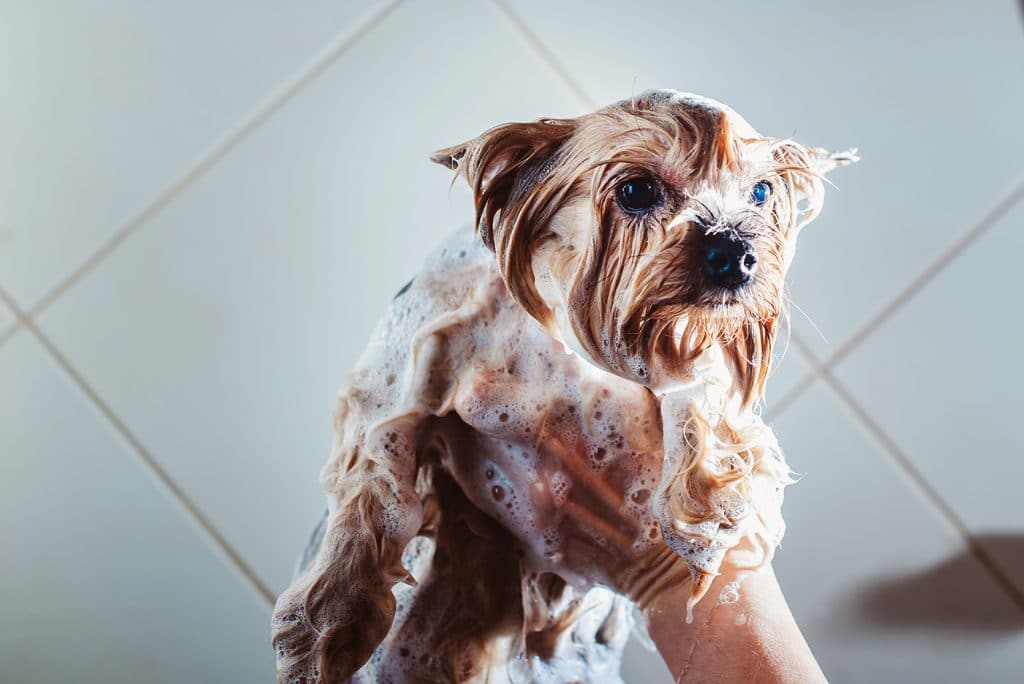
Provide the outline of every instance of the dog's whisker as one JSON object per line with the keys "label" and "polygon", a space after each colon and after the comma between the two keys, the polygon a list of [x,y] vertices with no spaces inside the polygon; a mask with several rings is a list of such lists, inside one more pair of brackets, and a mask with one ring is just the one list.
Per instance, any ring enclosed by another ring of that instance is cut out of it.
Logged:
{"label": "dog's whisker", "polygon": [[[794,300],[784,278],[798,230],[821,211],[827,172],[856,158],[761,135],[722,103],[676,91],[651,91],[580,117],[500,125],[431,157],[469,183],[476,213],[474,230],[461,230],[429,257],[424,267],[391,302],[365,353],[339,393],[334,419],[337,434],[320,480],[329,497],[326,531],[275,609],[272,636],[281,681],[313,681],[328,669],[332,680],[380,680],[398,656],[408,677],[424,681],[471,680],[505,671],[509,682],[537,680],[528,637],[540,625],[553,650],[551,663],[572,663],[572,671],[545,672],[544,679],[597,681],[591,655],[616,658],[615,641],[592,635],[585,590],[601,584],[633,601],[648,595],[650,577],[634,582],[653,563],[659,575],[687,577],[691,609],[743,537],[757,538],[768,562],[781,534],[781,491],[792,482],[774,434],[761,418],[766,379],[794,342],[792,308],[821,330]],[[541,584],[540,573],[584,579],[590,585]],[[509,625],[520,627],[521,640],[499,641],[492,636]],[[392,592],[404,576],[424,580]],[[395,630],[388,615],[397,611],[404,623]],[[383,660],[371,657],[383,642]],[[421,541],[434,549],[413,551]]]}
{"label": "dog's whisker", "polygon": [[781,366],[787,356],[792,336],[792,328],[791,317],[789,311],[789,307],[792,303],[787,284],[783,292],[783,296],[785,305],[781,310],[781,316],[782,328],[785,332],[784,343],[775,363],[775,368]]}
{"label": "dog's whisker", "polygon": [[829,342],[827,338],[815,322],[807,312],[794,301],[790,298],[790,305],[798,311],[807,321],[812,327],[823,342],[827,345]]}

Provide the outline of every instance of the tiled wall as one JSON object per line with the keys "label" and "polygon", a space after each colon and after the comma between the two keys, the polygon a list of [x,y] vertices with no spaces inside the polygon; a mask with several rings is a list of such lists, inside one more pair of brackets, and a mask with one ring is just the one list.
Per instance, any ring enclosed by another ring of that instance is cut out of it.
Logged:
{"label": "tiled wall", "polygon": [[[792,276],[793,330],[787,356],[771,382],[767,412],[801,481],[786,498],[789,531],[775,565],[799,622],[829,677],[842,682],[1015,682],[1024,670],[1024,438],[1020,429],[1024,290],[1019,274],[1024,255],[1024,26],[1015,2],[780,2],[650,3],[451,0],[260,2],[12,0],[0,4],[0,624],[0,682],[272,682],[268,612],[324,502],[315,477],[328,452],[332,398],[386,302],[439,240],[472,217],[468,193],[426,157],[502,121],[574,115],[650,87],[689,89],[729,103],[763,131],[829,147],[859,146],[864,161],[836,173],[823,216],[804,235]],[[625,678],[639,684],[667,677],[657,657],[633,643],[628,651]]]}

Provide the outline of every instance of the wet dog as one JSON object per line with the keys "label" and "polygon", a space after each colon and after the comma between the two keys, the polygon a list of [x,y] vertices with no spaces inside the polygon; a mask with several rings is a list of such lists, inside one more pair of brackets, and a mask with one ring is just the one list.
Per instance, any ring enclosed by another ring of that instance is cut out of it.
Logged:
{"label": "wet dog", "polygon": [[655,90],[577,118],[502,125],[433,157],[470,182],[476,202],[476,225],[453,236],[395,299],[339,398],[334,450],[321,476],[330,507],[316,550],[274,609],[273,636],[281,682],[406,681],[615,681],[632,601],[642,605],[671,583],[692,582],[690,607],[703,596],[730,550],[746,539],[760,554],[747,562],[767,562],[783,533],[780,502],[790,475],[772,432],[757,414],[784,305],[784,281],[799,231],[821,210],[824,173],[857,158],[761,135],[728,107],[696,95]]}

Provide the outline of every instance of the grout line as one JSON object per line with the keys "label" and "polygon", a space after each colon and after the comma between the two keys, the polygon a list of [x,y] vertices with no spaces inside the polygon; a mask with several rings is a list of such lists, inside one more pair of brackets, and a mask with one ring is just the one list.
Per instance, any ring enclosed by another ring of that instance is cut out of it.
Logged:
{"label": "grout line", "polygon": [[[274,595],[255,573],[149,452],[36,325],[32,319],[64,294],[143,225],[213,166],[397,7],[403,0],[389,0],[376,6],[355,22],[318,56],[200,159],[198,163],[171,184],[151,203],[25,314],[1,288],[0,296],[18,317],[18,321],[0,335],[1,346],[23,327],[27,328],[136,452],[147,468],[268,604],[274,605]],[[819,363],[808,347],[793,334],[791,340],[813,369],[771,409],[770,415],[778,415],[821,377],[851,414],[875,439],[896,465],[949,525],[962,537],[977,560],[1010,595],[1019,607],[1024,611],[1024,594],[985,549],[980,546],[966,526],[899,449],[829,371],[933,279],[963,251],[990,229],[1024,194],[1023,180],[944,251],[903,289],[823,362]],[[595,106],[582,87],[554,57],[537,37],[503,0],[491,0],[513,27],[555,74],[574,98],[588,107]]]}
{"label": "grout line", "polygon": [[[540,58],[555,74],[574,98],[587,107],[592,108],[596,106],[580,84],[569,73],[524,22],[507,4],[505,0],[492,0],[493,3]],[[766,409],[766,420],[772,420],[801,395],[806,389],[812,385],[819,375],[821,366],[809,346],[800,341],[795,332],[790,330],[790,339],[795,345],[798,351],[813,369],[800,382],[777,402],[773,403],[770,409]]]}
{"label": "grout line", "polygon": [[[592,108],[596,106],[580,84],[569,73],[524,22],[507,4],[505,0],[492,0],[493,3],[534,51],[549,67],[563,83],[572,96],[585,106]],[[801,341],[796,333],[790,329],[790,340],[808,363],[812,369],[800,382],[777,402],[773,403],[770,409],[766,409],[766,420],[772,420],[801,395],[819,376],[821,367],[817,358],[806,344]]]}
{"label": "grout line", "polygon": [[816,368],[820,365],[820,361],[809,345],[801,339],[800,335],[795,331],[791,331],[789,335],[791,345],[795,347],[798,353],[812,368]]}
{"label": "grout line", "polygon": [[[494,4],[524,40],[555,74],[574,98],[583,105],[592,109],[597,107],[580,84],[569,73],[518,15],[514,13],[504,0],[491,0]],[[808,363],[812,369],[799,383],[779,400],[766,409],[766,420],[773,420],[814,383],[820,374],[821,365],[809,346],[802,342],[794,331],[790,330],[790,341],[794,343],[799,353]]]}
{"label": "grout line", "polygon": [[0,346],[2,346],[16,334],[21,329],[22,325],[21,320],[18,319],[0,334]]}
{"label": "grout line", "polygon": [[765,405],[763,416],[764,420],[769,423],[777,418],[814,383],[820,374],[820,364],[817,357],[794,329],[790,317],[785,317],[786,339],[785,357],[789,357],[795,348],[797,354],[803,359],[810,369],[800,379],[795,385],[777,400]]}
{"label": "grout line", "polygon": [[56,361],[136,452],[145,467],[165,488],[184,511],[207,535],[256,592],[268,605],[273,606],[276,596],[213,524],[188,497],[184,491],[133,434],[121,420],[32,321],[26,321],[25,325]]}
{"label": "grout line", "polygon": [[812,366],[812,370],[807,372],[800,380],[797,384],[786,393],[777,401],[772,402],[765,409],[764,420],[769,423],[775,420],[793,403],[819,379],[820,375]]}
{"label": "grout line", "polygon": [[851,415],[869,434],[889,457],[894,464],[947,524],[960,536],[972,555],[999,586],[1008,594],[1019,609],[1024,613],[1024,588],[1018,587],[1012,578],[976,539],[973,534],[952,508],[930,484],[898,447],[830,372],[823,370],[819,376]]}
{"label": "grout line", "polygon": [[0,331],[0,348],[17,333],[21,330],[25,316],[24,312],[20,306],[8,292],[0,285],[0,309],[6,307],[14,318],[13,322]]}
{"label": "grout line", "polygon": [[774,420],[805,391],[813,384],[816,378],[825,376],[869,336],[876,329],[896,312],[972,244],[979,239],[1018,201],[1024,200],[1024,179],[1017,184],[982,216],[976,223],[952,243],[932,262],[925,267],[910,283],[844,342],[839,348],[820,363],[813,351],[794,331],[790,331],[790,342],[811,366],[812,370],[792,389],[765,411],[766,420]]}
{"label": "grout line", "polygon": [[188,497],[184,491],[134,435],[127,426],[100,397],[28,315],[20,309],[7,292],[0,288],[0,299],[7,304],[19,319],[19,324],[14,327],[14,331],[26,328],[54,360],[135,452],[144,467],[170,495],[183,511],[201,530],[264,602],[273,608],[276,596],[222,534]]}
{"label": "grout line", "polygon": [[0,301],[7,305],[11,313],[15,316],[16,320],[14,324],[5,332],[2,339],[6,339],[12,336],[14,332],[21,328],[28,320],[28,316],[26,314],[9,293],[2,287],[0,287]]}
{"label": "grout line", "polygon": [[548,66],[576,100],[587,108],[592,109],[596,108],[594,101],[588,96],[582,86],[569,73],[546,47],[543,43],[529,28],[526,24],[507,4],[504,0],[492,0],[493,3],[530,47]]}
{"label": "grout line", "polygon": [[1015,186],[974,224],[919,273],[908,285],[870,319],[835,352],[823,362],[818,362],[812,350],[796,334],[791,334],[791,342],[812,366],[812,370],[799,384],[772,407],[769,418],[777,416],[819,378],[827,385],[851,417],[865,429],[908,481],[962,540],[970,553],[998,586],[1008,594],[1019,609],[1024,612],[1024,587],[1019,587],[1010,575],[977,539],[953,509],[933,487],[896,444],[853,397],[831,372],[834,367],[971,245],[981,237],[1024,196],[1024,180]]}
{"label": "grout line", "polygon": [[164,189],[148,206],[121,228],[93,254],[34,305],[29,312],[29,317],[34,318],[71,288],[143,225],[216,164],[309,83],[333,64],[337,59],[395,9],[403,0],[386,0],[372,8],[355,21],[281,87],[256,107],[254,111],[202,156],[198,162]]}
{"label": "grout line", "polygon": [[810,373],[817,377],[821,376],[826,370],[824,365],[814,353],[810,346],[801,338],[795,334],[791,334],[791,345],[795,346],[801,355],[811,368]]}
{"label": "grout line", "polygon": [[[963,251],[978,239],[1024,195],[1024,180],[998,202],[922,271],[903,289],[830,356],[821,363],[808,346],[791,332],[791,341],[813,369],[770,410],[769,419],[779,414],[820,378],[830,387],[850,413],[873,436],[893,462],[947,523],[959,534],[972,554],[993,579],[1009,594],[1020,609],[1024,611],[1024,591],[1016,586],[1011,578],[979,543],[951,508],[913,466],[895,444],[852,398],[828,370],[840,361],[924,287]],[[492,0],[495,4],[536,53],[545,61],[574,97],[587,106],[594,107],[593,103],[579,84],[562,66],[503,0]]]}
{"label": "grout line", "polygon": [[935,510],[939,516],[960,536],[971,554],[999,586],[1010,596],[1017,607],[1024,611],[1024,587],[1018,587],[1014,580],[976,539],[971,531],[941,495],[937,492],[903,452],[826,367],[816,361],[810,348],[797,336],[791,334],[791,344],[795,344],[811,364],[812,369],[798,384],[767,412],[766,420],[771,421],[819,379],[826,384],[854,420],[861,425],[881,448],[883,452],[919,493]]}
{"label": "grout line", "polygon": [[947,266],[972,244],[986,233],[1018,201],[1024,198],[1024,180],[1021,180],[993,206],[970,228],[951,244],[933,261],[929,264],[901,291],[867,321],[821,364],[823,371],[827,371],[837,365],[874,331],[928,284]]}

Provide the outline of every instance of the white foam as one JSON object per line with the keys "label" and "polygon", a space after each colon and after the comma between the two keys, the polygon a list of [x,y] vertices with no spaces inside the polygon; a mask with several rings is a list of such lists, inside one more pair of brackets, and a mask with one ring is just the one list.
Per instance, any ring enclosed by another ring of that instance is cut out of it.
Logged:
{"label": "white foam", "polygon": [[739,582],[735,581],[727,584],[723,588],[719,596],[718,602],[725,605],[734,604],[738,602],[740,598],[739,588],[740,589]]}
{"label": "white foam", "polygon": [[[747,500],[728,489],[717,497],[716,506],[741,523],[727,529],[714,520],[696,525],[655,519],[663,468],[677,468],[679,453],[664,452],[659,403],[670,397],[684,407],[695,401],[710,422],[729,414],[731,425],[765,447],[775,465],[752,474],[777,487],[777,470],[786,471],[771,434],[753,413],[739,414],[721,349],[712,347],[697,360],[693,377],[668,380],[656,386],[657,396],[638,384],[611,374],[590,362],[570,337],[557,336],[530,318],[508,295],[494,265],[494,256],[467,230],[460,231],[429,259],[425,268],[392,304],[342,394],[338,413],[339,439],[322,481],[333,492],[346,454],[361,448],[360,457],[379,459],[378,476],[384,467],[399,475],[413,466],[414,451],[399,428],[413,416],[444,415],[453,411],[475,432],[470,445],[462,432],[450,435],[441,461],[473,503],[518,536],[530,563],[555,570],[580,587],[613,582],[597,564],[570,567],[568,528],[579,534],[572,507],[591,506],[608,527],[635,531],[626,541],[604,537],[597,525],[598,544],[617,557],[633,552],[639,558],[665,541],[695,572],[716,574],[727,551],[743,537],[765,531]],[[382,525],[397,540],[416,534],[418,503],[398,487]],[[709,467],[723,472],[737,467],[734,445],[718,444],[712,436]],[[544,273],[539,284],[550,295],[562,285]],[[395,591],[406,604],[416,589],[400,586]],[[633,373],[638,376],[652,372],[633,358]],[[358,486],[352,473],[344,473],[347,488]],[[566,667],[549,681],[564,681],[570,665]],[[455,448],[470,448],[472,453],[456,458]]]}

